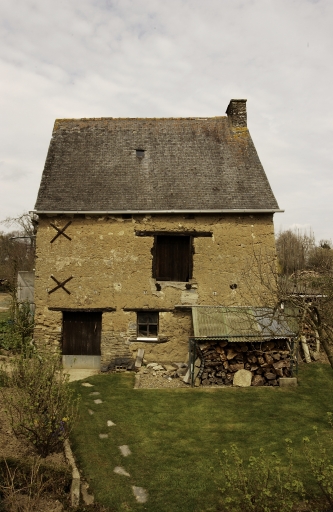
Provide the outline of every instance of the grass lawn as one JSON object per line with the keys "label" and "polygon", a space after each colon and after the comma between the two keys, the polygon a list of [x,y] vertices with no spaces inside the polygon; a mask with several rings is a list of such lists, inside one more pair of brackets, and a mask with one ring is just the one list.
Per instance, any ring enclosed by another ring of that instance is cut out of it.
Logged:
{"label": "grass lawn", "polygon": [[[291,438],[299,454],[303,436],[311,436],[314,424],[322,431],[328,432],[326,413],[333,410],[333,370],[327,365],[316,363],[300,368],[299,387],[290,390],[277,388],[244,388],[133,390],[134,374],[122,374],[100,375],[87,379],[94,387],[83,387],[80,381],[72,384],[82,396],[80,420],[72,436],[72,446],[79,465],[88,481],[97,500],[112,511],[191,512],[202,512],[215,511],[220,496],[218,489],[221,450],[234,442],[246,456],[258,454],[259,447],[263,447],[269,453],[275,451],[283,455],[285,438]],[[131,489],[132,485],[143,487],[150,494],[147,503],[140,504],[136,502]],[[306,465],[301,455],[297,455],[296,463],[302,478],[306,479],[305,472]],[[119,445],[128,445],[133,453],[125,459],[119,449]],[[117,466],[123,466],[131,477],[114,474],[113,469]],[[98,434],[109,433],[108,439],[100,439]],[[117,425],[107,428],[107,420],[111,420]],[[100,391],[100,396],[90,396],[92,391]],[[94,404],[95,398],[100,398],[104,403]],[[94,414],[89,416],[88,409],[94,410]]]}

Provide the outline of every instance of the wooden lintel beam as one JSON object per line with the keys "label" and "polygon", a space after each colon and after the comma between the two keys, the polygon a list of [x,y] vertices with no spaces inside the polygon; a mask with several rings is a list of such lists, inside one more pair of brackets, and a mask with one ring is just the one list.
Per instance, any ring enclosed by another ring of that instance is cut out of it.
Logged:
{"label": "wooden lintel beam", "polygon": [[167,231],[169,232],[161,231],[135,231],[135,235],[143,237],[148,236],[146,237],[155,236],[182,236],[203,237],[212,237],[213,233],[211,232],[188,231]]}

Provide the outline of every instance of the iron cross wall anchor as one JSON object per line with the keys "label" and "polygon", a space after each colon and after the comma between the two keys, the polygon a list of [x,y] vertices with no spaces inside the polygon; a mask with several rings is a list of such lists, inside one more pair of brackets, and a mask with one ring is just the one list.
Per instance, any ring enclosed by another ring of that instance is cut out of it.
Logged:
{"label": "iron cross wall anchor", "polygon": [[50,224],[57,232],[57,233],[50,242],[51,243],[52,243],[61,235],[62,235],[66,238],[71,241],[71,237],[66,234],[65,231],[72,222],[73,221],[70,221],[62,228],[57,227],[54,223],[51,222]]}
{"label": "iron cross wall anchor", "polygon": [[52,289],[53,290],[48,291],[48,294],[50,294],[61,288],[68,294],[70,295],[71,293],[65,286],[66,283],[70,281],[73,277],[74,276],[71,276],[65,280],[61,282],[56,279],[53,275],[50,276],[52,280],[57,283],[57,286]]}

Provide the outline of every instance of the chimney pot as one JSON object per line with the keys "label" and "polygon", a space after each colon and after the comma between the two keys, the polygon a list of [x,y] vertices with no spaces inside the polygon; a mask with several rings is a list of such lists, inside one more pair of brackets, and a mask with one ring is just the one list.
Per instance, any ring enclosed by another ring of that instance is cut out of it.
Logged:
{"label": "chimney pot", "polygon": [[227,108],[226,113],[231,121],[233,127],[247,127],[247,122],[246,99],[231,99]]}

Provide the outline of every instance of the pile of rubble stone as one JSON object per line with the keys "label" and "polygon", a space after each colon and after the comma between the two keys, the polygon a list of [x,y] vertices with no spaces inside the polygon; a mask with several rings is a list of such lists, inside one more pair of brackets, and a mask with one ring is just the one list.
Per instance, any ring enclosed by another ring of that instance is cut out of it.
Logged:
{"label": "pile of rubble stone", "polygon": [[182,378],[186,375],[188,367],[187,363],[180,363],[162,364],[151,362],[153,363],[148,363],[144,366],[141,367],[141,374],[151,374],[154,376],[162,376],[170,380],[176,378]]}

